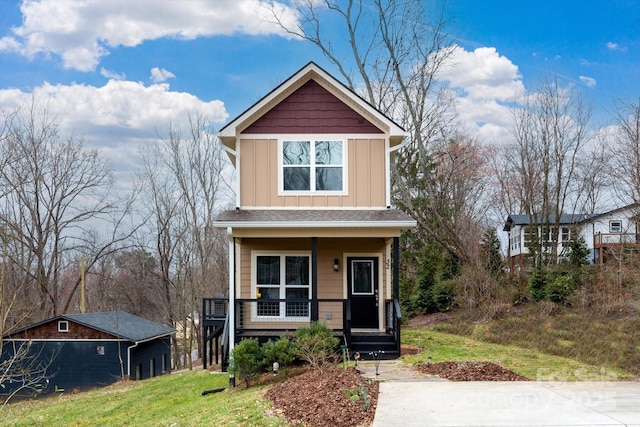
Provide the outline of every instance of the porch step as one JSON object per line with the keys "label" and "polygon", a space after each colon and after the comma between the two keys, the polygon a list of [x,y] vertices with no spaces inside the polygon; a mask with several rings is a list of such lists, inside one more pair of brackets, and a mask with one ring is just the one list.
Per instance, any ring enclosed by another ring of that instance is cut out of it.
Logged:
{"label": "porch step", "polygon": [[361,333],[357,332],[352,334],[351,341],[351,346],[350,350],[352,354],[357,352],[360,353],[360,358],[366,360],[371,360],[375,358],[382,359],[394,359],[399,357],[400,355],[397,349],[394,334],[381,333],[377,332],[371,333]]}

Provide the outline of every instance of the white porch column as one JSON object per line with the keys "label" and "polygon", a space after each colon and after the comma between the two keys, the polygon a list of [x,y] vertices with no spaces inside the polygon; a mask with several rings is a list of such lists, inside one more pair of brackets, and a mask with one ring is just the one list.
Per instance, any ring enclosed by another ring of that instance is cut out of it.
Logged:
{"label": "white porch column", "polygon": [[230,226],[227,230],[228,236],[228,248],[229,276],[228,298],[229,300],[228,310],[229,318],[229,349],[230,353],[234,349],[235,337],[235,240],[233,236],[233,230]]}

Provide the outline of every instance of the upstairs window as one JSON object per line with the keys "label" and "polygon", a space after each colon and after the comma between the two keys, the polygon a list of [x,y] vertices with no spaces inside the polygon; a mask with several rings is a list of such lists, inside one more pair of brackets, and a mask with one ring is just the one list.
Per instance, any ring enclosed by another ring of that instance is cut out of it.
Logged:
{"label": "upstairs window", "polygon": [[611,220],[609,224],[609,232],[612,233],[621,233],[622,231],[622,222],[618,220]]}
{"label": "upstairs window", "polygon": [[344,192],[344,141],[340,140],[283,140],[281,146],[282,182],[281,188],[285,192]]}

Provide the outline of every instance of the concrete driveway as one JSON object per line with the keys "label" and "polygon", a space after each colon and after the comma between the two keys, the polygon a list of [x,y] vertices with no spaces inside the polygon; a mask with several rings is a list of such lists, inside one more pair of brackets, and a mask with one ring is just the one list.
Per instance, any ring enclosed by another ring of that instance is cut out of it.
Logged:
{"label": "concrete driveway", "polygon": [[400,426],[404,427],[421,426],[451,427],[460,426],[640,426],[640,382],[466,382],[399,380],[382,381],[373,427]]}

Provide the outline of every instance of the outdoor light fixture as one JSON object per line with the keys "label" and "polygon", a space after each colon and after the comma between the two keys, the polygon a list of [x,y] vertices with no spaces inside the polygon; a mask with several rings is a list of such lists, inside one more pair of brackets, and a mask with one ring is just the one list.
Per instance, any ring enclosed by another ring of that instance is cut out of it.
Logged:
{"label": "outdoor light fixture", "polygon": [[340,267],[339,263],[339,259],[335,258],[333,262],[333,266],[332,266],[334,271],[339,271]]}

